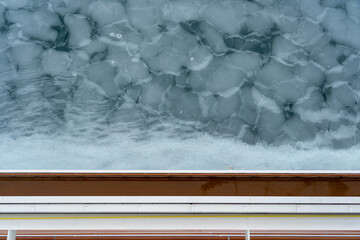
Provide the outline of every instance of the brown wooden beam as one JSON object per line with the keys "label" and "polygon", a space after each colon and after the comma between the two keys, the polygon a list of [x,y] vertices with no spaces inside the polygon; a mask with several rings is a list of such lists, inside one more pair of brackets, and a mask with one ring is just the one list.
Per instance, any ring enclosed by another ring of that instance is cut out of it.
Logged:
{"label": "brown wooden beam", "polygon": [[173,174],[169,173],[0,173],[0,195],[3,196],[360,196],[360,174],[317,174],[283,173],[285,174],[269,173],[264,174],[258,173],[234,173],[218,174],[196,173],[177,173]]}

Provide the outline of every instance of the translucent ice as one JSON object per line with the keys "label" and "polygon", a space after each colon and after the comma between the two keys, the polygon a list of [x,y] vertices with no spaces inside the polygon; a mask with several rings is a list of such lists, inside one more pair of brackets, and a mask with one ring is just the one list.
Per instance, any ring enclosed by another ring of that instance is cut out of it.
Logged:
{"label": "translucent ice", "polygon": [[60,23],[57,15],[50,12],[45,9],[40,8],[36,11],[29,11],[21,9],[19,10],[10,10],[6,12],[6,19],[10,22],[19,24],[20,35],[22,35],[27,38],[34,39],[45,41],[55,41],[57,37],[58,33],[51,27],[54,27]]}
{"label": "translucent ice", "polygon": [[62,75],[66,74],[67,71],[69,71],[71,64],[71,60],[68,53],[66,52],[62,52],[50,49],[45,52],[42,61],[44,72],[51,74],[55,76],[58,75]]}
{"label": "translucent ice", "polygon": [[[46,168],[52,165],[43,159],[54,159],[54,169],[63,159],[61,147],[66,148],[67,165],[58,168],[129,168],[133,169],[206,168],[282,168],[293,169],[322,168],[360,169],[358,158],[360,115],[360,4],[358,0],[92,0],[0,0],[0,152],[0,162],[3,168],[19,168],[23,167]],[[89,167],[84,159],[95,159],[99,162],[92,161]],[[51,146],[52,150],[44,149],[44,145]],[[344,160],[344,154],[353,160]],[[264,160],[268,152],[270,160]],[[16,150],[25,154],[16,155]],[[321,159],[332,159],[331,163]]]}
{"label": "translucent ice", "polygon": [[125,10],[123,6],[120,2],[116,1],[104,0],[97,0],[99,1],[94,1],[89,7],[89,14],[92,19],[94,19],[100,28],[107,25],[116,23],[125,19]]}
{"label": "translucent ice", "polygon": [[69,30],[69,44],[70,46],[75,48],[84,46],[90,43],[91,29],[90,24],[85,16],[74,14],[65,15],[64,22]]}

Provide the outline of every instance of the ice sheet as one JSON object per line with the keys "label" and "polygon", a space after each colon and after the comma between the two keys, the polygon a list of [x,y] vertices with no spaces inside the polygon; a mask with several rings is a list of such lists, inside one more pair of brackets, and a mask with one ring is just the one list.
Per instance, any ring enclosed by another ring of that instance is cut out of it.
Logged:
{"label": "ice sheet", "polygon": [[327,1],[323,0],[145,0],[0,0],[0,169],[269,169],[359,169],[360,115],[360,1],[354,0]]}

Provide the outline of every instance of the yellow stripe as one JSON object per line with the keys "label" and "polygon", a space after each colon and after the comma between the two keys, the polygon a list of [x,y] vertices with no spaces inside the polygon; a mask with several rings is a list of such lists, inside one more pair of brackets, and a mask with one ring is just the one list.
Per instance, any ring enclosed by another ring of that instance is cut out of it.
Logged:
{"label": "yellow stripe", "polygon": [[151,218],[149,219],[156,218],[276,218],[281,217],[302,218],[307,217],[311,218],[318,217],[330,217],[334,218],[345,217],[352,217],[356,218],[360,217],[360,215],[303,215],[298,215],[292,214],[294,215],[169,215],[171,216],[158,215],[146,216],[148,215],[138,216],[85,216],[63,217],[16,217],[0,218],[0,220],[46,220],[69,219],[139,219],[144,218],[142,219]]}

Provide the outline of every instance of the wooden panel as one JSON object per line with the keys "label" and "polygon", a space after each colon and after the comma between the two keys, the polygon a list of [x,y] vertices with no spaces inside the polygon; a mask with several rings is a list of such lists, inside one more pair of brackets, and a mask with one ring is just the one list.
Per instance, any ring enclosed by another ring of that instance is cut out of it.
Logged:
{"label": "wooden panel", "polygon": [[246,173],[224,174],[204,174],[178,173],[174,174],[152,173],[147,174],[135,173],[105,173],[103,174],[91,173],[0,173],[0,195],[3,196],[360,196],[360,174],[250,174]]}

